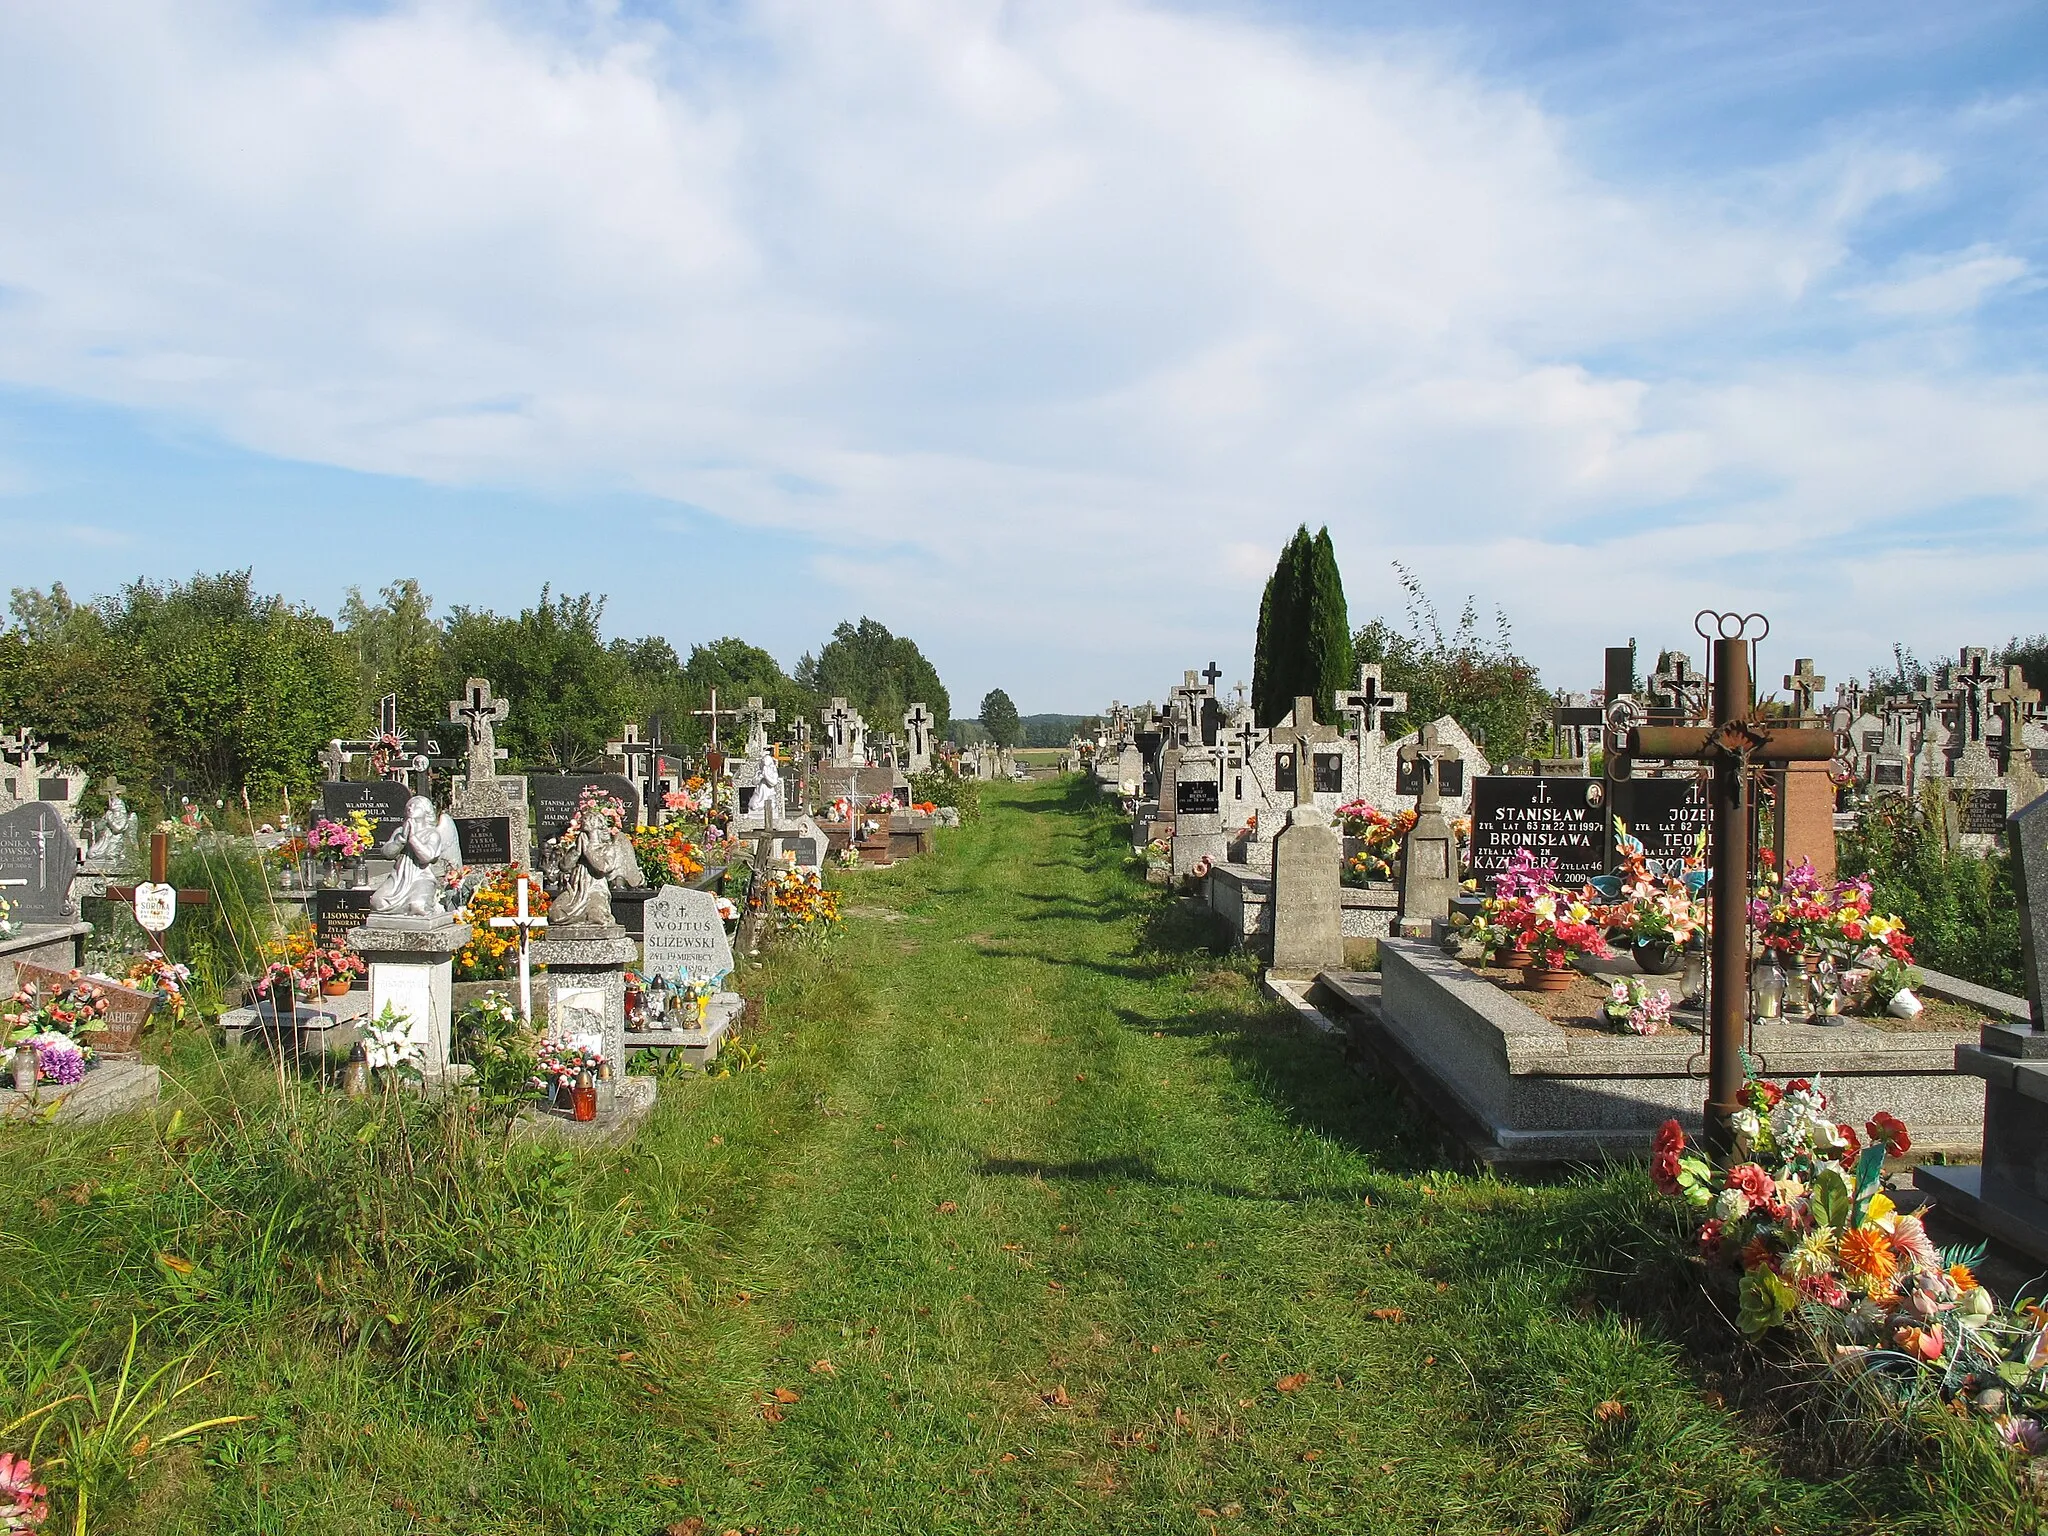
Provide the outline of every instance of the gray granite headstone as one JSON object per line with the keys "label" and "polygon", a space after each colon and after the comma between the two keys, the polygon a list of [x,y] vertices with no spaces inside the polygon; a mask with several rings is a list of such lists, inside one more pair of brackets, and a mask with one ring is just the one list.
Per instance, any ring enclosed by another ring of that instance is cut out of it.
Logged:
{"label": "gray granite headstone", "polygon": [[644,907],[643,970],[650,978],[670,979],[686,969],[691,977],[699,979],[732,971],[733,951],[713,893],[684,887],[664,886]]}
{"label": "gray granite headstone", "polygon": [[48,802],[32,801],[0,813],[0,881],[20,881],[25,883],[0,885],[0,896],[10,904],[14,921],[45,922],[66,918],[72,882],[78,868],[77,847],[56,805]]}
{"label": "gray granite headstone", "polygon": [[2048,997],[2048,796],[2042,796],[2013,816],[2009,824],[2009,838],[2016,891],[2020,904],[2023,974],[2036,1030],[2048,1029],[2048,1013],[2044,1013],[2044,997]]}

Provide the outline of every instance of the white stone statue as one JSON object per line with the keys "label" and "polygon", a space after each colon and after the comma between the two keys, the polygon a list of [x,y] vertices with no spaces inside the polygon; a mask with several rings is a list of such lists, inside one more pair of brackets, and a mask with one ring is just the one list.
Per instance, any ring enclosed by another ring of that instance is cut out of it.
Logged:
{"label": "white stone statue", "polygon": [[431,800],[423,795],[410,798],[403,823],[377,851],[396,862],[370,894],[371,914],[428,918],[442,916],[446,872],[460,869],[463,863],[458,831],[451,816],[437,812]]}
{"label": "white stone statue", "polygon": [[772,828],[777,825],[781,793],[779,767],[772,747],[764,747],[758,759],[757,778],[749,805],[749,814],[761,816],[763,827]]}
{"label": "white stone statue", "polygon": [[86,851],[86,859],[98,863],[109,863],[117,861],[128,845],[136,827],[136,819],[119,794],[109,796],[106,809],[91,825],[91,838]]}
{"label": "white stone statue", "polygon": [[561,887],[550,903],[549,916],[551,930],[586,925],[606,926],[615,924],[610,893],[615,886],[638,888],[645,882],[630,840],[615,830],[601,805],[586,805],[575,823],[554,845],[550,856]]}

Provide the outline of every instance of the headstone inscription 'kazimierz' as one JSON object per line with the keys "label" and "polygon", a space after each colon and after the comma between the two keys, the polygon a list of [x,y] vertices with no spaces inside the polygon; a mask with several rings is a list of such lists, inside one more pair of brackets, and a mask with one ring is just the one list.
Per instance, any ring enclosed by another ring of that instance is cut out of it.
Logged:
{"label": "headstone inscription 'kazimierz'", "polygon": [[650,978],[669,979],[686,970],[691,977],[699,979],[732,971],[733,960],[731,945],[713,893],[679,886],[663,886],[644,906],[643,969]]}
{"label": "headstone inscription 'kazimierz'", "polygon": [[472,866],[505,866],[514,862],[511,817],[501,816],[454,817],[465,864]]}
{"label": "headstone inscription 'kazimierz'", "polygon": [[1465,872],[1481,881],[1482,889],[1491,877],[1505,869],[1519,849],[1527,848],[1539,861],[1556,864],[1560,883],[1572,887],[1604,873],[1604,822],[1601,781],[1586,778],[1479,775],[1472,780],[1472,834]]}
{"label": "headstone inscription 'kazimierz'", "polygon": [[314,891],[312,902],[317,941],[323,947],[333,947],[343,943],[348,933],[364,924],[369,915],[372,887],[357,888],[328,888]]}
{"label": "headstone inscription 'kazimierz'", "polygon": [[375,841],[382,843],[403,824],[406,806],[412,792],[406,784],[387,780],[366,781],[327,781],[321,787],[322,814],[330,820],[344,822],[350,813],[360,810],[372,821]]}
{"label": "headstone inscription 'kazimierz'", "polygon": [[2005,832],[2008,820],[2009,790],[2003,786],[1992,788],[1971,788],[1960,808],[1959,831],[1964,834],[1999,836]]}
{"label": "headstone inscription 'kazimierz'", "polygon": [[55,806],[38,799],[0,814],[0,880],[24,882],[0,886],[0,894],[9,904],[13,921],[42,922],[65,918],[71,884],[78,867],[77,848]]}
{"label": "headstone inscription 'kazimierz'", "polygon": [[535,805],[538,837],[543,844],[553,842],[573,821],[579,798],[586,787],[594,785],[620,800],[626,808],[626,825],[629,830],[642,821],[639,790],[629,779],[613,774],[575,774],[556,776],[529,776],[529,786]]}
{"label": "headstone inscription 'kazimierz'", "polygon": [[1616,810],[1630,833],[1642,843],[1649,859],[1681,861],[1692,856],[1711,823],[1710,779],[1702,777],[1661,777],[1629,780],[1626,785],[1627,805]]}
{"label": "headstone inscription 'kazimierz'", "polygon": [[1184,779],[1179,782],[1177,792],[1177,814],[1187,817],[1214,816],[1220,813],[1220,787],[1217,781],[1210,779]]}

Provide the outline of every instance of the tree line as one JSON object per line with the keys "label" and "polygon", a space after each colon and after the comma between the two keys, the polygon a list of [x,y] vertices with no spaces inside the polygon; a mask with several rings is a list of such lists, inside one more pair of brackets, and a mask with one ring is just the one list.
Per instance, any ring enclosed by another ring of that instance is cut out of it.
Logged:
{"label": "tree line", "polygon": [[256,589],[248,569],[168,583],[139,580],[87,603],[73,600],[62,585],[13,591],[9,624],[0,633],[0,726],[28,728],[51,744],[48,754],[90,772],[99,783],[116,774],[135,797],[247,792],[260,801],[310,792],[320,772],[316,755],[330,739],[363,737],[374,728],[377,700],[396,694],[401,725],[417,737],[438,736],[448,758],[462,755],[446,710],[468,676],[485,676],[513,708],[497,735],[512,771],[570,771],[594,766],[628,719],[691,751],[709,740],[711,692],[716,689],[721,742],[735,745],[739,727],[723,715],[755,694],[777,711],[776,736],[800,716],[812,722],[831,697],[845,697],[878,732],[896,733],[909,702],[926,702],[945,731],[951,703],[935,669],[913,641],[868,618],[842,623],[789,673],[765,650],[733,636],[697,643],[684,656],[663,636],[604,637],[604,596],[558,594],[545,585],[536,602],[512,615],[457,605],[441,617],[416,580],[400,579],[370,598],[351,587],[335,618]]}

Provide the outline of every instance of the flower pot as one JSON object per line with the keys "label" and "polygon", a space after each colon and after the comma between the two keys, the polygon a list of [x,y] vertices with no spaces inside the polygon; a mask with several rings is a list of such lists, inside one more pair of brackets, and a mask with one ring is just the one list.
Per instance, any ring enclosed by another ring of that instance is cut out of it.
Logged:
{"label": "flower pot", "polygon": [[322,989],[325,996],[332,997],[342,997],[347,995],[351,989],[351,982],[346,979],[336,979],[325,982]]}
{"label": "flower pot", "polygon": [[1578,973],[1570,966],[1556,967],[1531,964],[1524,967],[1522,971],[1524,989],[1539,992],[1559,992],[1569,989]]}
{"label": "flower pot", "polygon": [[1639,938],[1633,944],[1633,955],[1638,968],[1643,974],[1662,976],[1674,974],[1680,969],[1683,958],[1681,948],[1662,938]]}
{"label": "flower pot", "polygon": [[1513,949],[1496,952],[1492,962],[1500,968],[1511,969],[1526,969],[1534,965],[1535,959],[1533,952],[1526,948],[1517,947]]}

